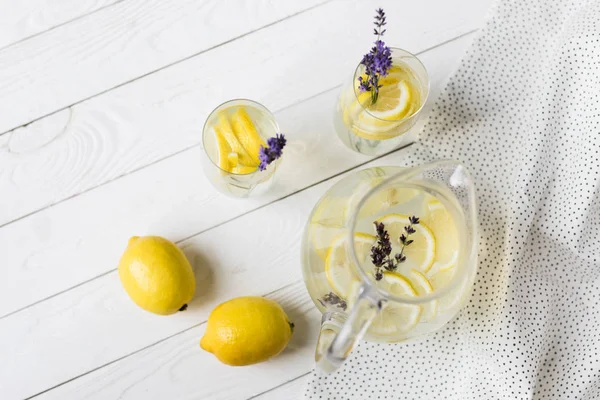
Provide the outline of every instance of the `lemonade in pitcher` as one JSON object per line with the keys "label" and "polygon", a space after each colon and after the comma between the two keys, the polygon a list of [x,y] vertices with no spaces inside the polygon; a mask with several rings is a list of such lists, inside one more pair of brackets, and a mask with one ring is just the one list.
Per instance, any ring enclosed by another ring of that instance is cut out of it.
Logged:
{"label": "lemonade in pitcher", "polygon": [[[373,168],[356,173],[339,182],[317,203],[306,226],[302,250],[304,279],[312,299],[330,323],[341,328],[355,306],[364,308],[352,323],[359,324],[351,329],[362,329],[368,340],[394,342],[431,332],[446,324],[459,310],[469,295],[475,271],[474,237],[475,233],[474,206],[468,175],[461,176],[457,171],[466,171],[452,162],[412,173],[410,169],[395,167]],[[329,339],[319,343],[325,347],[340,330],[329,326]],[[458,181],[456,192],[444,182]],[[360,293],[368,299],[358,306]],[[473,202],[470,209],[464,205]]]}

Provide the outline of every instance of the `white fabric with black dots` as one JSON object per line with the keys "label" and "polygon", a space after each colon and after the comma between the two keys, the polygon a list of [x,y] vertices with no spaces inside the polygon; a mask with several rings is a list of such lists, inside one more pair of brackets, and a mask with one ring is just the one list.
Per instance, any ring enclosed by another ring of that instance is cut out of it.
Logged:
{"label": "white fabric with black dots", "polygon": [[407,166],[437,159],[456,159],[464,162],[475,178],[480,209],[479,267],[470,301],[454,321],[437,333],[417,342],[391,345],[361,342],[340,372],[327,376],[315,374],[305,393],[305,399],[513,399],[600,399],[600,0],[499,0],[492,6],[487,22],[439,99],[419,141],[410,148]]}

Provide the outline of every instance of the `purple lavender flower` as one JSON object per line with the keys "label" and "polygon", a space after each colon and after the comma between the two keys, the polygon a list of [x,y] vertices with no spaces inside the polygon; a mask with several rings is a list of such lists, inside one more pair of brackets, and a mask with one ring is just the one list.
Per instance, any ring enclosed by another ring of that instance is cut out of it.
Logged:
{"label": "purple lavender flower", "polygon": [[259,168],[262,171],[266,170],[267,166],[277,159],[281,157],[283,149],[287,142],[283,134],[276,134],[276,136],[268,139],[267,142],[268,147],[261,146],[259,153],[259,157],[260,161]]}
{"label": "purple lavender flower", "polygon": [[382,29],[386,24],[386,17],[383,9],[379,8],[376,12],[374,33],[378,37],[370,52],[364,55],[361,64],[365,66],[365,72],[368,77],[366,81],[361,75],[358,79],[360,92],[371,91],[372,105],[377,101],[379,89],[383,86],[379,84],[380,77],[387,76],[392,65],[391,49],[379,38],[386,32],[386,29]]}
{"label": "purple lavender flower", "polygon": [[402,245],[400,252],[391,257],[392,247],[389,234],[382,222],[374,222],[377,239],[376,243],[371,248],[371,260],[375,267],[374,275],[377,282],[383,278],[383,273],[382,269],[388,271],[392,272],[397,270],[398,266],[406,261],[406,255],[403,254],[406,247],[410,245],[415,241],[407,238],[416,232],[412,225],[419,225],[419,218],[412,215],[409,219],[410,224],[404,228],[405,233],[400,236],[399,240]]}

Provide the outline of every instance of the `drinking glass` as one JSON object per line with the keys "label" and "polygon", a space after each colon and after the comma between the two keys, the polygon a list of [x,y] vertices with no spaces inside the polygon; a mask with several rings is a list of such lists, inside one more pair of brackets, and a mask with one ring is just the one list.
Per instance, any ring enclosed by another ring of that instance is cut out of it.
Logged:
{"label": "drinking glass", "polygon": [[[377,112],[372,110],[370,93],[360,93],[358,86],[358,78],[365,73],[365,65],[359,64],[351,78],[343,86],[335,107],[334,116],[334,124],[336,132],[341,141],[350,149],[366,155],[381,155],[405,144],[404,134],[412,128],[418,119],[425,104],[429,93],[429,79],[426,68],[416,56],[402,49],[392,48],[392,68],[388,77],[384,77],[384,86],[380,89],[382,93],[378,102],[387,104],[396,99],[390,94],[391,99],[381,98],[385,92],[397,94],[398,106],[397,111]],[[398,87],[398,90],[390,91],[393,87]]]}
{"label": "drinking glass", "polygon": [[[397,167],[378,167],[359,171],[344,178],[327,191],[314,207],[305,228],[302,244],[302,267],[304,279],[311,298],[322,314],[322,324],[315,355],[318,367],[324,371],[332,371],[339,367],[348,356],[356,342],[364,336],[369,341],[392,343],[420,336],[438,330],[455,316],[468,299],[476,272],[477,207],[472,180],[465,167],[456,161],[440,161],[411,168]],[[396,260],[395,253],[405,257],[404,261],[395,263],[396,269],[379,268],[379,279],[372,255],[381,248],[376,223],[386,230],[392,247],[390,258]],[[401,236],[409,232],[404,241],[414,241],[403,247]]]}
{"label": "drinking glass", "polygon": [[276,170],[281,159],[274,160],[263,172],[257,168],[250,172],[244,173],[237,173],[222,169],[219,165],[219,150],[215,127],[218,122],[218,118],[221,113],[230,116],[240,107],[246,110],[260,137],[265,142],[279,131],[278,125],[272,113],[260,103],[246,99],[234,99],[221,104],[212,111],[205,122],[203,130],[203,153],[202,162],[204,173],[215,188],[226,195],[243,198],[253,195],[260,195],[267,191],[272,184]]}

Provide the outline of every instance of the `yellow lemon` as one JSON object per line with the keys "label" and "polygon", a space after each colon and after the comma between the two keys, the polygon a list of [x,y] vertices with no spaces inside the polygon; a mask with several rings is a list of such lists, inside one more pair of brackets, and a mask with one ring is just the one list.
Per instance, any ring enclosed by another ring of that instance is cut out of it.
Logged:
{"label": "yellow lemon", "polygon": [[262,362],[280,353],[287,345],[292,335],[293,325],[279,304],[271,300],[261,297],[239,297],[220,304],[211,313],[208,320],[206,331],[200,342],[201,348],[215,355],[222,363],[233,366],[243,366]]}
{"label": "yellow lemon", "polygon": [[144,310],[157,314],[166,315],[185,310],[194,295],[195,287],[195,279],[192,267],[181,250],[172,242],[161,237],[154,236],[138,237],[133,236],[130,240],[127,248],[122,256],[118,267],[119,277],[124,288],[131,299]]}

